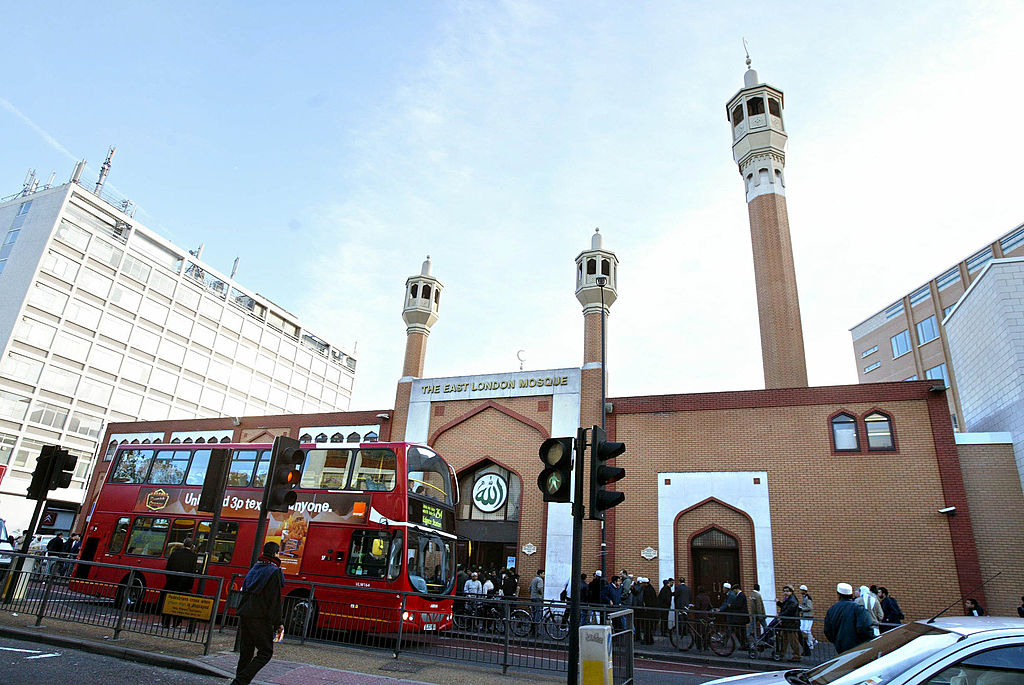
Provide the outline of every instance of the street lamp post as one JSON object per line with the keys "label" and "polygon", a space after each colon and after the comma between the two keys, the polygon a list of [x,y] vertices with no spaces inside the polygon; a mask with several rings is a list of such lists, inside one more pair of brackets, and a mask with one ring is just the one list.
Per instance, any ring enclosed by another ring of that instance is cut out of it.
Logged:
{"label": "street lamp post", "polygon": [[[601,427],[603,431],[606,427],[606,343],[605,339],[606,319],[606,312],[604,300],[604,289],[608,281],[608,277],[604,275],[599,275],[594,279],[600,289],[601,303],[600,323],[601,327],[600,335],[601,357],[601,382],[600,405]],[[605,520],[601,519],[600,565],[603,577],[607,577],[606,563],[607,551]]]}

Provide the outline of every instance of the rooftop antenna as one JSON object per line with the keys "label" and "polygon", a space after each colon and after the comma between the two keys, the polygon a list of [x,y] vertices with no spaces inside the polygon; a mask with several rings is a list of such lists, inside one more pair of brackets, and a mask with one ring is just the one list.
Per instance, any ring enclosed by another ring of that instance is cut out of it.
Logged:
{"label": "rooftop antenna", "polygon": [[32,191],[33,185],[35,182],[35,169],[29,169],[26,176],[21,193],[22,196],[29,195]]}
{"label": "rooftop antenna", "polygon": [[747,41],[745,37],[743,37],[742,40],[746,56],[746,66],[751,69],[751,59],[749,53],[748,45]]}
{"label": "rooftop antenna", "polygon": [[86,160],[82,159],[76,163],[70,181],[72,183],[79,183],[83,172],[86,165]]}
{"label": "rooftop antenna", "polygon": [[234,261],[230,276],[231,279],[234,279],[238,269],[240,257],[236,257]]}
{"label": "rooftop antenna", "polygon": [[55,171],[51,171],[50,177],[49,178],[45,186],[44,185],[44,189],[48,189],[53,186],[52,185],[55,178]]}
{"label": "rooftop antenna", "polygon": [[104,183],[110,170],[112,159],[116,151],[116,146],[111,146],[108,151],[108,154],[101,168],[99,176],[94,193],[99,196]]}

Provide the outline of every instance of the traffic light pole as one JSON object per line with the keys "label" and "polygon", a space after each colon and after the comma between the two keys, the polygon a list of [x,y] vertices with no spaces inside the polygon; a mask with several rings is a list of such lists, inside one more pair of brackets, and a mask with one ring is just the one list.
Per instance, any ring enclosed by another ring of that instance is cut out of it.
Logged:
{"label": "traffic light pole", "polygon": [[582,568],[582,546],[584,510],[583,504],[584,492],[584,456],[586,452],[587,429],[580,427],[577,433],[574,468],[575,466],[572,505],[573,525],[571,573],[568,586],[570,599],[569,644],[567,685],[577,685],[579,664],[579,639],[581,594],[580,579]]}

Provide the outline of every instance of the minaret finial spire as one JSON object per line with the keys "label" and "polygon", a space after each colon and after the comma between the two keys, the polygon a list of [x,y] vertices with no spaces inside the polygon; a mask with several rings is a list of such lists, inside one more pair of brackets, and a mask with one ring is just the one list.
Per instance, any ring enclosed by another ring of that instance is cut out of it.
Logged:
{"label": "minaret finial spire", "polygon": [[742,40],[746,56],[746,60],[745,62],[748,69],[751,68],[751,59],[749,54],[749,50],[747,40],[744,36]]}

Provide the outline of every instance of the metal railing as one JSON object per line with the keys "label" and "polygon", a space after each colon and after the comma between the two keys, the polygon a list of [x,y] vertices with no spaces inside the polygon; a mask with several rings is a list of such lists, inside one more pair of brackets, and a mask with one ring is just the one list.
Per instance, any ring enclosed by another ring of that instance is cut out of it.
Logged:
{"label": "metal railing", "polygon": [[[36,616],[36,626],[41,625],[44,618],[111,628],[116,640],[125,631],[202,645],[204,655],[209,653],[217,602],[222,595],[225,580],[217,576],[145,569],[149,576],[184,576],[199,584],[200,592],[169,592],[159,588],[146,587],[146,578],[139,567],[15,553],[11,553],[13,564],[0,572],[0,601],[5,609]],[[113,569],[121,581],[100,581],[89,578],[91,568]],[[23,559],[21,568],[16,571],[17,559]],[[216,592],[211,594],[202,590],[215,588]]]}
{"label": "metal railing", "polygon": [[[396,659],[402,652],[500,667],[505,674],[511,668],[566,672],[568,653],[568,620],[565,602],[535,603],[517,598],[512,600],[478,597],[434,595],[312,582],[298,584],[289,582],[289,595],[284,598],[283,619],[287,633],[301,642],[339,642],[392,652]],[[633,625],[631,609],[612,611],[611,607],[584,606],[584,623],[613,624],[613,650],[619,659],[629,661],[616,664],[617,672],[624,674],[618,685],[631,682]],[[230,578],[228,598],[220,617],[221,631],[237,625],[236,613],[241,573]],[[428,608],[419,608],[426,598]]]}

